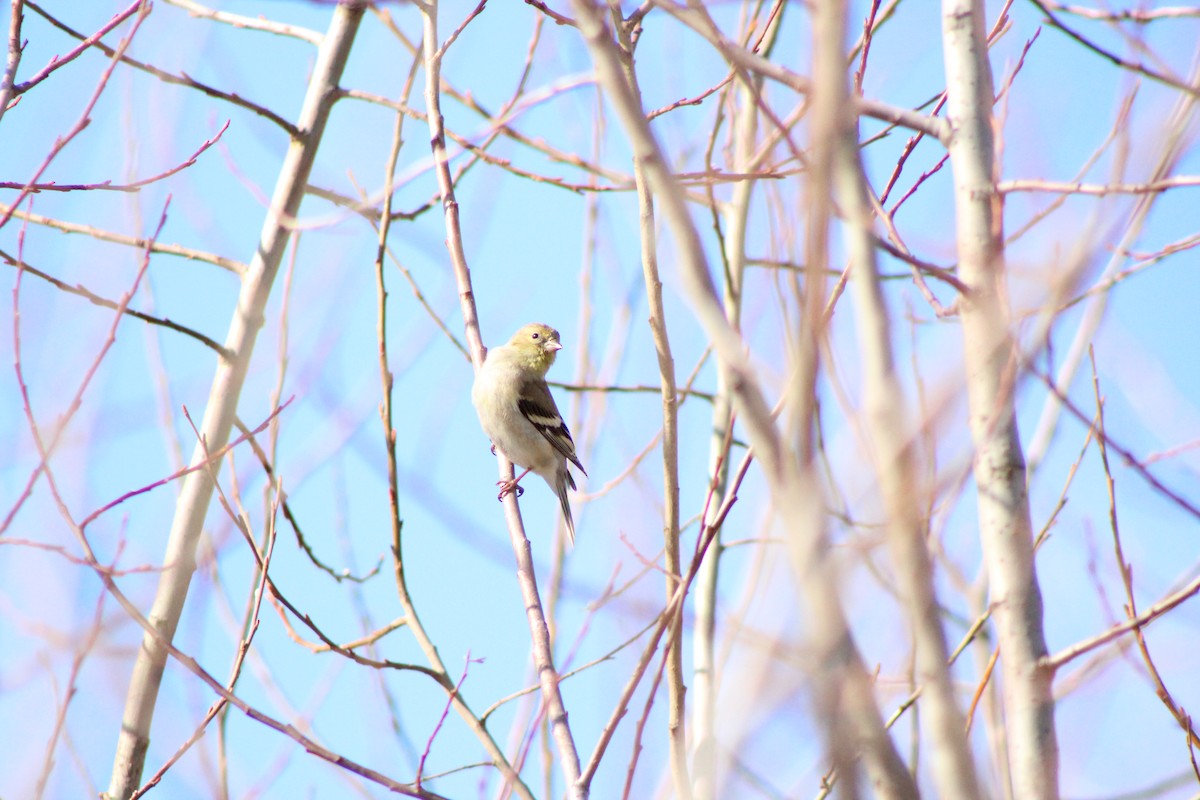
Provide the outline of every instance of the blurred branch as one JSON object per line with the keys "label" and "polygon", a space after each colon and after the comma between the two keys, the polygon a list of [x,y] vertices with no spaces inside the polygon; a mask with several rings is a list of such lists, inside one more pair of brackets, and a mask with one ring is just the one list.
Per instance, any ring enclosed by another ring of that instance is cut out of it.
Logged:
{"label": "blurred branch", "polygon": [[1179,90],[1196,98],[1200,98],[1200,86],[1186,83],[1177,77],[1153,70],[1141,63],[1128,60],[1100,46],[1061,21],[1042,0],[1028,0],[1037,8],[1043,12],[1051,25],[1096,54],[1101,56],[1120,68],[1142,75],[1155,81]]}
{"label": "blurred branch", "polygon": [[1106,446],[1117,452],[1128,467],[1140,475],[1147,484],[1193,518],[1200,520],[1200,506],[1190,501],[1180,493],[1167,486],[1149,471],[1140,458],[1128,448],[1115,441],[1103,431],[1096,428],[1090,418],[1071,401],[1062,388],[1047,374],[1039,370],[1031,363],[1026,360],[1022,365],[1033,375],[1043,382],[1055,400],[1082,424],[1089,427],[1097,438],[1102,438]]}
{"label": "blurred branch", "polygon": [[585,787],[590,785],[609,745],[619,723],[628,711],[628,705],[655,653],[662,636],[677,614],[702,563],[706,552],[724,523],[729,512],[737,500],[737,492],[753,459],[752,454],[746,453],[723,503],[711,518],[712,524],[702,530],[698,536],[695,553],[687,573],[679,583],[663,609],[658,615],[654,628],[630,677],[624,686],[581,776],[580,781]]}
{"label": "blurred branch", "polygon": [[[924,470],[918,463],[916,440],[918,428],[910,418],[905,393],[896,369],[893,347],[894,334],[879,275],[872,224],[874,214],[882,210],[868,189],[860,151],[857,118],[843,112],[836,117],[833,147],[834,186],[846,224],[845,236],[849,257],[863,379],[864,429],[886,511],[886,531],[902,603],[905,608],[914,639],[915,681],[920,685],[931,742],[930,759],[939,796],[967,800],[980,797],[975,765],[964,732],[965,724],[949,669],[950,662],[930,555],[926,542],[927,526],[920,509]],[[837,106],[846,108],[848,91],[844,80],[829,85],[842,96],[834,98]],[[826,15],[842,17],[835,0],[827,0]]]}
{"label": "blurred branch", "polygon": [[[716,638],[720,562],[726,546],[718,528],[713,544],[700,555],[694,600],[692,737],[693,793],[695,800],[713,800],[717,797],[719,774],[717,703],[719,684],[717,675]],[[757,182],[745,181],[734,185],[728,202],[719,208],[714,196],[711,205],[721,247],[723,305],[728,325],[740,331],[747,250],[750,208]],[[732,387],[728,384],[729,372],[718,370],[711,420],[708,461],[709,492],[701,518],[701,531],[711,527],[727,496],[730,452],[733,441]],[[731,105],[729,168],[744,171],[753,163],[758,135],[758,105],[764,81],[761,75],[749,76],[750,85],[739,80],[727,93]],[[769,54],[778,38],[784,9],[777,3],[763,27],[758,49]],[[746,22],[746,36],[757,19]],[[720,220],[726,221],[723,236],[720,230]],[[710,148],[715,144],[716,132],[714,128]]]}
{"label": "blurred branch", "polygon": [[730,327],[716,295],[702,245],[682,193],[632,92],[622,79],[619,49],[606,25],[603,12],[588,0],[573,0],[576,20],[596,68],[599,82],[616,111],[635,158],[645,165],[647,178],[675,242],[684,293],[713,344],[723,371],[727,369],[739,418],[743,421],[757,461],[761,464],[771,492],[775,512],[788,529],[798,582],[807,602],[807,618],[813,622],[819,668],[815,693],[821,699],[847,698],[846,714],[854,721],[856,733],[871,740],[869,750],[905,770],[893,748],[887,758],[890,745],[870,693],[869,678],[850,634],[840,605],[833,572],[828,568],[821,516],[822,502],[812,471],[800,461],[778,432],[746,354],[741,336]]}
{"label": "blurred branch", "polygon": [[[732,64],[759,74],[784,85],[801,94],[809,94],[813,87],[809,80],[736,44],[724,36],[699,5],[683,6],[669,0],[657,0],[656,6],[666,11],[707,40]],[[944,120],[899,107],[861,97],[856,97],[852,100],[859,114],[927,133],[944,141],[949,135],[950,131]]]}
{"label": "blurred branch", "polygon": [[[668,599],[674,595],[681,582],[678,405],[677,381],[664,308],[662,283],[658,263],[654,200],[646,175],[645,160],[634,157],[634,174],[638,200],[640,251],[649,316],[649,324],[659,367],[662,407],[663,518],[662,525],[665,561],[666,592]],[[661,670],[655,684],[665,675],[668,690],[667,729],[670,770],[676,798],[690,800],[691,796],[685,723],[686,717],[683,663],[683,621],[682,602],[673,617]],[[610,9],[620,55],[621,74],[632,101],[642,108],[641,93],[634,61],[633,23],[623,19],[618,4]],[[635,735],[635,753],[640,749],[640,732],[645,723],[642,719]],[[632,758],[627,775],[627,791],[637,760]],[[647,700],[648,705],[657,693],[652,688]]]}
{"label": "blurred branch", "polygon": [[1113,194],[1150,194],[1183,187],[1200,187],[1200,176],[1178,176],[1136,184],[1094,184],[1078,182],[1070,183],[1057,182],[1034,179],[1018,179],[999,182],[997,188],[1002,193],[1025,192],[1041,192],[1098,196],[1102,197]]}
{"label": "blurred branch", "polygon": [[1063,4],[1050,0],[1043,0],[1044,5],[1055,10],[1092,20],[1115,22],[1131,22],[1141,24],[1167,19],[1174,19],[1194,17],[1200,17],[1200,8],[1185,6],[1167,6],[1156,8],[1118,9],[1102,9]]}
{"label": "blurred branch", "polygon": [[[630,393],[650,393],[661,394],[662,386],[642,385],[623,386],[619,385],[573,384],[552,381],[548,381],[548,385],[570,392]],[[710,402],[714,402],[714,394],[684,387],[677,387],[676,391],[680,397],[693,396]]]}
{"label": "blurred branch", "polygon": [[[1200,98],[1197,94],[1185,94],[1178,98],[1166,120],[1161,123],[1162,143],[1148,177],[1148,184],[1166,180],[1188,150],[1191,138],[1189,134]],[[1055,385],[1068,391],[1107,309],[1108,291],[1097,291],[1090,296],[1066,354],[1057,371]],[[1111,284],[1124,263],[1127,253],[1140,238],[1155,204],[1163,195],[1158,192],[1138,196],[1132,212],[1123,218],[1123,231],[1108,261],[1093,285],[1093,290]],[[1031,471],[1036,470],[1048,449],[1057,427],[1063,404],[1058,398],[1050,396],[1045,401],[1029,446]],[[1200,80],[1200,63],[1191,74],[1192,80]],[[1117,120],[1125,120],[1125,103]]]}
{"label": "blurred branch", "polygon": [[[816,465],[824,448],[818,417],[819,372],[821,356],[827,344],[826,314],[834,299],[826,300],[824,272],[832,260],[831,235],[840,180],[849,179],[839,148],[858,148],[857,137],[847,138],[848,131],[856,131],[857,117],[847,102],[845,7],[835,0],[825,0],[815,5],[810,36],[813,72],[808,138],[810,171],[804,226],[807,270],[803,287],[794,273],[790,289],[804,317],[797,332],[791,335],[795,351],[790,360],[793,374],[788,386],[791,428],[796,431],[795,466],[785,465],[780,470],[796,488],[790,490],[810,508],[784,511],[785,519],[793,514],[805,521],[790,532],[789,553],[796,580],[802,587],[808,619],[812,620],[814,703],[818,713],[827,756],[845,783],[842,792],[850,798],[858,795],[859,773],[855,762],[861,760],[867,780],[880,800],[910,800],[919,796],[915,780],[887,732],[874,692],[874,679],[857,647],[841,598],[839,572],[831,554],[827,523],[823,517],[824,493],[817,479]],[[848,251],[855,255],[867,240],[850,241]],[[865,221],[840,209],[851,226]],[[780,446],[780,459],[793,455]],[[778,495],[774,499],[781,508],[787,508]]]}
{"label": "blurred branch", "polygon": [[[1105,138],[1084,161],[1075,174],[1074,182],[1080,182],[1083,176],[1087,174],[1114,143],[1123,139],[1128,132],[1128,123],[1138,88],[1136,85],[1125,93],[1114,117],[1114,122]],[[1005,245],[1011,245],[1062,206],[1071,198],[1069,194],[1062,193],[1044,208],[1039,210],[1015,230],[1006,235]],[[1028,454],[1031,472],[1036,470],[1036,454],[1035,445],[1031,443]],[[1118,151],[1114,170],[1114,175],[1123,168],[1125,159]]]}

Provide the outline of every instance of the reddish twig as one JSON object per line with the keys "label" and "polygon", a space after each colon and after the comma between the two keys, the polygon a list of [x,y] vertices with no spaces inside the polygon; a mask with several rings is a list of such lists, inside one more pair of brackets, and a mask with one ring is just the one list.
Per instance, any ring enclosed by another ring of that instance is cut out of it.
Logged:
{"label": "reddish twig", "polygon": [[526,4],[540,11],[555,22],[558,25],[576,27],[576,22],[572,19],[553,10],[545,3],[540,0],[525,0]]}
{"label": "reddish twig", "polygon": [[[149,13],[150,7],[148,3],[141,3],[139,12],[128,35],[123,38],[115,50],[110,49],[110,62],[101,75],[96,87],[75,124],[63,135],[57,137],[48,154],[21,191],[10,203],[0,216],[0,227],[6,225],[11,218],[14,210],[31,191],[31,188],[63,149],[90,124],[90,115],[109,82],[118,62]],[[35,4],[31,2],[27,4],[41,13]]]}
{"label": "reddish twig", "polygon": [[[13,93],[17,95],[23,94],[47,78],[50,74],[74,60],[85,51],[118,25],[138,11],[141,6],[150,5],[143,0],[134,0],[128,7],[118,13],[93,34],[85,38],[74,48],[62,57],[55,55],[46,66],[28,80],[13,87]],[[44,16],[44,12],[33,2],[26,3],[38,13]]]}
{"label": "reddish twig", "polygon": [[861,38],[862,44],[859,61],[859,65],[853,76],[855,94],[863,95],[863,81],[865,74],[870,47],[872,43],[876,17],[882,0],[872,0],[868,14],[863,24],[863,34]]}
{"label": "reddish twig", "polygon": [[26,547],[56,554],[68,561],[79,566],[86,566],[95,570],[102,570],[114,577],[120,577],[132,574],[140,574],[160,571],[164,568],[147,565],[120,569],[110,566],[96,564],[85,558],[81,558],[72,554],[64,547],[22,538],[5,537],[0,540],[0,546],[4,545]]}
{"label": "reddish twig", "polygon": [[75,191],[112,191],[134,193],[146,186],[170,177],[195,164],[199,156],[217,142],[229,127],[231,121],[227,121],[215,135],[201,144],[199,148],[181,163],[153,176],[126,184],[113,184],[110,180],[97,183],[81,184],[38,183],[28,184],[9,182],[0,182],[0,189],[26,189],[31,193],[46,191],[68,192]]}
{"label": "reddish twig", "polygon": [[[263,430],[291,403],[294,398],[290,398],[274,410],[254,429],[240,436],[210,456],[203,462],[181,469],[172,474],[152,483],[125,493],[88,515],[81,524],[81,528],[85,528],[98,517],[120,504],[132,498],[174,481],[193,471],[207,468],[213,462],[222,458],[235,447]],[[190,419],[185,405],[184,414]],[[4,527],[0,526],[0,532]]]}
{"label": "reddish twig", "polygon": [[647,695],[643,710],[636,723],[630,757],[626,772],[624,788],[622,795],[623,800],[627,800],[631,795],[633,779],[642,749],[642,738],[669,660],[670,653],[669,649],[664,652]]}
{"label": "reddish twig", "polygon": [[644,648],[640,659],[619,698],[607,723],[601,733],[591,757],[580,775],[580,786],[589,786],[620,721],[625,715],[632,695],[639,684],[660,641],[668,626],[676,617],[676,610],[682,602],[703,561],[704,555],[738,498],[737,492],[753,459],[753,452],[747,452],[726,496],[712,523],[701,531],[696,553],[686,575],[679,583],[673,595],[659,614],[649,641]]}
{"label": "reddish twig", "polygon": [[[440,731],[448,715],[454,700],[459,694],[460,690],[468,675],[469,667],[472,662],[469,649],[465,659],[461,676],[450,693],[440,716],[434,728],[427,741],[418,763],[414,784],[419,790],[422,785],[422,778],[425,764],[434,740]],[[476,660],[476,663],[481,663],[481,660]]]}
{"label": "reddish twig", "polygon": [[1050,375],[1039,370],[1030,363],[1025,364],[1032,374],[1043,382],[1065,408],[1084,425],[1092,428],[1098,440],[1119,454],[1127,465],[1141,476],[1150,486],[1196,519],[1200,519],[1200,508],[1164,484],[1148,470],[1142,462],[1132,451],[1116,442],[1104,432],[1096,429],[1092,422],[1065,394]]}

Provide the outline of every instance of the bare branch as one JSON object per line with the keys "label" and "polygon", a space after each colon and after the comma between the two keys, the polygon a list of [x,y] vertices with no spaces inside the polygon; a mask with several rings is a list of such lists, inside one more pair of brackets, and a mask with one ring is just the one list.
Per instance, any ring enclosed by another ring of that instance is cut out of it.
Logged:
{"label": "bare branch", "polygon": [[983,3],[978,0],[943,0],[942,8],[949,119],[955,133],[948,146],[954,177],[959,277],[969,289],[960,303],[970,427],[975,449],[974,468],[980,528],[1002,660],[1005,715],[1009,731],[1009,762],[1016,796],[1033,800],[1055,800],[1058,796],[1058,751],[1050,673],[1040,664],[1046,653],[1040,588],[1035,569],[1025,467],[1015,416],[1015,363],[1004,290],[1005,268],[1001,229],[1002,199],[996,189],[997,154],[993,138],[991,73],[984,30]]}
{"label": "bare branch", "polygon": [[[290,223],[295,219],[332,105],[333,91],[339,80],[365,8],[360,2],[337,5],[329,31],[321,49],[300,116],[301,137],[293,140],[283,164],[250,269],[246,275],[224,347],[233,355],[219,360],[201,430],[202,447],[198,445],[192,456],[192,466],[206,462],[205,449],[220,450],[227,443],[267,300],[291,232]],[[164,561],[169,565],[160,582],[150,617],[156,621],[155,633],[146,633],[131,680],[109,791],[112,800],[127,799],[140,783],[162,671],[169,652],[163,644],[173,637],[187,594],[195,563],[195,552],[214,487],[204,472],[190,472],[183,482]]]}
{"label": "bare branch", "polygon": [[[293,139],[303,134],[303,130],[265,107],[247,100],[234,93],[224,91],[198,81],[185,74],[173,74],[122,54],[117,58],[121,62],[152,75],[166,83],[195,89],[208,96],[228,102],[262,116],[279,126]],[[63,23],[30,0],[25,0],[26,4],[53,25],[81,41],[88,41],[87,37]],[[95,39],[90,45],[112,58],[118,52]],[[149,4],[144,0],[136,0],[142,8],[149,9]]]}

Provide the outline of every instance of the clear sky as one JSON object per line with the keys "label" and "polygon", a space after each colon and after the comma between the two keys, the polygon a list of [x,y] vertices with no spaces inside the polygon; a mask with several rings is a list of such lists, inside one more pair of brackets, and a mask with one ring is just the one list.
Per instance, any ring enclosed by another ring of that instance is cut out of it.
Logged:
{"label": "clear sky", "polygon": [[[350,641],[397,618],[382,437],[373,226],[352,211],[311,195],[302,207],[298,247],[284,259],[238,411],[254,427],[284,398],[274,462],[307,541],[325,565],[369,580],[341,583],[315,567],[283,524],[270,569],[282,592],[337,641]],[[408,581],[424,623],[476,711],[531,683],[526,622],[495,488],[496,466],[469,403],[471,365],[431,316],[463,342],[463,325],[423,120],[405,121],[395,209],[432,208],[391,228],[387,343],[394,376],[399,486]],[[658,386],[640,261],[636,198],[628,191],[581,192],[508,172],[503,165],[581,185],[594,177],[502,135],[456,187],[484,343],[496,345],[529,320],[553,324],[565,344],[550,379],[576,385]],[[0,751],[6,754],[0,797],[32,797],[66,684],[77,686],[45,797],[77,797],[106,788],[128,675],[142,635],[90,573],[67,558],[79,549],[42,479],[5,533],[0,554]],[[125,184],[178,166],[229,123],[192,166],[136,192],[35,193],[31,213],[128,236],[149,236],[167,207],[161,241],[248,263],[287,143],[287,133],[262,115],[120,66],[82,129],[49,166],[42,181]],[[661,402],[656,392],[575,393],[556,388],[589,474],[576,497],[577,545],[563,560],[557,648],[564,670],[601,657],[643,628],[662,606],[663,579],[641,562],[661,549]],[[991,58],[999,87],[1038,34],[1000,109],[1005,180],[1144,182],[1163,153],[1177,91],[1120,70],[1047,27],[1035,6],[1018,2]],[[730,772],[727,797],[815,796],[823,763],[802,674],[804,619],[782,548],[757,541],[724,555],[722,735],[741,760]],[[196,441],[182,409],[201,419],[216,355],[192,337],[124,318],[51,462],[64,501],[77,519],[178,469]],[[1134,272],[1115,289],[1094,342],[1108,430],[1170,490],[1196,502],[1197,450],[1168,451],[1200,440],[1197,251],[1187,248]],[[349,758],[408,781],[445,704],[444,692],[421,674],[375,672],[298,645],[267,606],[237,693]],[[843,597],[868,664],[880,663],[885,716],[907,695],[904,621],[873,572],[888,559],[871,522],[880,508],[855,421],[861,383],[850,300],[843,298],[834,317],[821,398],[829,477],[830,534],[845,572]],[[1059,315],[1046,351],[1033,340],[1042,306],[1071,265],[1084,264],[1078,289],[1197,233],[1196,188],[1179,188],[1157,200],[1138,236],[1124,241],[1137,201],[1131,197],[1075,198],[1011,244],[1008,256],[1019,333],[1039,368],[1056,371],[1083,317],[1081,304]],[[1128,651],[1076,677],[1077,664],[1059,676],[1063,796],[1104,798],[1178,776],[1188,765],[1183,737]],[[968,458],[959,325],[938,319],[909,279],[886,283],[911,405],[924,396],[941,490],[934,520],[947,559],[974,581],[980,561],[971,489],[955,490]],[[130,46],[131,57],[234,93],[294,121],[316,51],[309,42],[200,19],[159,1]],[[1102,630],[1122,615],[1104,477],[1092,443],[1039,560],[1051,653]],[[545,21],[511,126],[525,136],[629,176],[629,152],[615,119],[599,105],[587,53],[574,30]],[[49,431],[70,406],[112,327],[114,313],[25,274],[19,292],[20,359],[37,423]],[[239,637],[254,564],[230,519],[214,505],[177,644],[223,680]],[[1124,545],[1142,607],[1197,573],[1197,520],[1111,452]],[[226,722],[234,796],[383,796],[386,791],[315,759],[290,740],[235,712]],[[445,59],[445,86],[495,113],[517,93],[538,11],[520,2],[494,2],[462,32]],[[22,97],[0,122],[0,181],[25,182],[80,117],[107,61],[91,50]],[[0,250],[60,280],[114,300],[130,289],[141,263],[138,249],[15,219],[0,229]],[[944,88],[937,4],[906,0],[873,42],[863,93],[899,106],[918,107]],[[89,526],[90,544],[136,604],[146,610],[161,566],[177,483],[131,498]],[[337,103],[310,184],[378,205],[395,112],[359,98]],[[129,306],[223,340],[237,294],[237,277],[214,264],[157,254]],[[646,109],[697,95],[725,78],[726,67],[706,44],[660,12],[649,14],[636,55]],[[787,382],[787,343],[798,313],[786,270],[749,268],[744,333],[771,403]],[[751,259],[796,263],[804,259],[803,178],[780,156],[781,178],[761,181],[751,213]],[[13,369],[15,325],[2,326],[0,346],[0,516],[16,503],[38,462]],[[896,224],[916,255],[942,267],[954,266],[953,214],[947,165],[896,212]],[[1194,66],[1200,23],[1193,15],[1134,28],[1143,43],[1071,16],[1097,43],[1184,77]],[[412,60],[378,16],[367,13],[341,86],[396,100]],[[562,684],[580,750],[589,753],[636,658],[630,649]],[[710,392],[716,376],[663,235],[659,237],[666,308],[678,379]],[[1185,709],[1200,706],[1195,639],[1200,613],[1189,603],[1150,629],[1148,640],[1168,686]],[[168,664],[147,767],[155,771],[191,733],[214,696],[176,663]],[[681,497],[689,558],[706,489],[711,405],[695,396],[681,406]],[[654,130],[679,171],[702,171],[716,107],[712,98],[654,119]],[[1049,519],[1087,430],[1066,415],[1030,485],[1035,530]],[[536,480],[520,500],[544,592],[550,591],[558,510],[554,495]],[[157,790],[170,798],[212,797],[218,732],[212,729]],[[762,477],[752,468],[724,536],[738,541],[775,535]],[[18,84],[76,43],[27,7]],[[239,493],[257,536],[269,511],[262,468],[243,446],[221,485]],[[329,3],[247,0],[220,9],[324,31],[332,12]],[[652,707],[633,797],[666,787],[663,696]],[[453,715],[432,743],[426,774],[483,760],[477,741]],[[620,797],[645,688],[620,729],[592,796]],[[791,3],[772,59],[808,73],[806,12]],[[873,187],[884,186],[909,134],[896,130],[863,150]],[[90,34],[126,4],[96,1],[52,10],[61,22]],[[451,797],[496,796],[495,775],[477,767],[431,784]],[[493,130],[485,117],[446,96],[447,127],[477,145]],[[1059,195],[1014,192],[1006,204],[1005,230],[1014,233]],[[1017,399],[1022,435],[1031,442],[1047,391],[1026,374]],[[942,158],[942,146],[923,142],[909,159],[888,207]],[[490,727],[511,753],[513,724],[532,712],[532,694],[501,706]],[[1170,175],[1200,175],[1194,113]],[[424,660],[404,628],[384,638],[379,655],[422,664]],[[414,5],[379,7],[414,42],[422,29]],[[1089,418],[1096,410],[1086,361],[1069,394]],[[955,620],[972,616],[950,572],[939,581]],[[440,4],[443,40],[474,6],[453,0]],[[765,96],[782,118],[797,106],[798,96],[772,85]],[[1128,125],[1082,176],[1132,94]],[[715,270],[719,255],[709,210],[694,207]],[[981,668],[972,652],[958,672],[967,700]],[[6,265],[0,281],[10,323],[17,271]],[[712,3],[714,17],[733,29],[740,6]],[[1193,797],[1196,785],[1176,783],[1154,797]],[[866,5],[853,2],[850,29],[857,37]],[[906,277],[908,266],[885,256],[883,272]],[[943,305],[955,299],[949,286],[929,283]],[[753,789],[748,774],[767,776],[773,792]],[[597,607],[608,584],[630,587]],[[410,105],[424,109],[420,71]],[[451,142],[455,168],[469,158]]]}

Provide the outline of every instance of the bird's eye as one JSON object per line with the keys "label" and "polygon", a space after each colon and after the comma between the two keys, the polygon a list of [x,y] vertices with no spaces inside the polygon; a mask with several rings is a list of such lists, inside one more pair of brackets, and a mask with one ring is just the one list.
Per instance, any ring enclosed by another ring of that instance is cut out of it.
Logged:
{"label": "bird's eye", "polygon": [[532,332],[532,337],[535,341],[536,340],[540,338],[540,334],[538,332],[534,332],[533,334]]}

